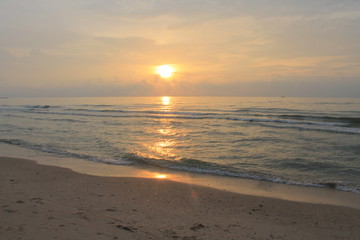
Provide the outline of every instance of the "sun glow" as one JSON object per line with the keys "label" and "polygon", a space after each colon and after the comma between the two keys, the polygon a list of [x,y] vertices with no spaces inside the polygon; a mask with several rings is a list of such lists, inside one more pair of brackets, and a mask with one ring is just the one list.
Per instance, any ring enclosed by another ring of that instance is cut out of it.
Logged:
{"label": "sun glow", "polygon": [[175,68],[171,65],[161,65],[156,67],[156,73],[160,75],[163,78],[170,78],[173,74],[175,72]]}

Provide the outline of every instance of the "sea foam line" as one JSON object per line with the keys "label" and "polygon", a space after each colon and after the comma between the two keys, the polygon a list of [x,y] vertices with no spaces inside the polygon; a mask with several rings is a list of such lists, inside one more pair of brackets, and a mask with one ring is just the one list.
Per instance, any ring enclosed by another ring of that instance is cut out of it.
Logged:
{"label": "sea foam line", "polygon": [[33,145],[21,140],[9,139],[0,139],[0,143],[4,143],[43,152],[54,154],[65,157],[83,159],[95,162],[114,165],[131,165],[136,163],[142,165],[150,165],[154,167],[166,168],[175,170],[199,173],[223,176],[250,179],[292,185],[311,187],[324,187],[337,189],[342,191],[346,191],[356,193],[360,193],[359,189],[355,188],[350,188],[344,185],[340,182],[328,181],[330,182],[313,183],[301,182],[279,178],[261,176],[245,172],[244,171],[238,172],[226,170],[226,166],[220,164],[210,163],[192,159],[182,159],[179,161],[174,161],[145,158],[133,153],[127,154],[128,157],[114,159],[110,158],[103,158],[84,154],[74,153],[66,151],[54,150],[48,147],[39,145]]}

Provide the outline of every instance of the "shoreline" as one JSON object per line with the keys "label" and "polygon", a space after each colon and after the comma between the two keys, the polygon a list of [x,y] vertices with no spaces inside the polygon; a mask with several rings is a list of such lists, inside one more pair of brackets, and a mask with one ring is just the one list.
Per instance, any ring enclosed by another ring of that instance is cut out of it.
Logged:
{"label": "shoreline", "polygon": [[152,179],[161,178],[177,182],[213,188],[219,190],[248,195],[263,197],[267,197],[291,201],[309,203],[333,205],[342,206],[360,209],[360,194],[324,187],[302,186],[251,179],[230,177],[207,174],[188,172],[168,169],[154,168],[144,168],[137,166],[133,166],[113,165],[89,161],[82,159],[63,158],[55,157],[54,155],[23,148],[6,144],[0,144],[0,157],[6,157],[32,160],[41,165],[54,166],[69,169],[77,173],[103,177],[131,177]]}
{"label": "shoreline", "polygon": [[41,165],[30,160],[0,157],[0,169],[1,189],[5,193],[0,196],[1,215],[0,220],[0,235],[7,239],[104,239],[273,239],[360,239],[360,209],[320,204],[303,203],[272,198],[247,195],[186,183],[175,182],[165,179],[156,179],[133,177],[103,177],[81,174],[65,168]]}

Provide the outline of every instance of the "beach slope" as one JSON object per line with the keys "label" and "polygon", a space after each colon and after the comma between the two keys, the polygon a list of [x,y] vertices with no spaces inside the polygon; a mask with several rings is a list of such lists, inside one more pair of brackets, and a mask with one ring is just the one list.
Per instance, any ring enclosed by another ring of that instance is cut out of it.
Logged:
{"label": "beach slope", "polygon": [[344,207],[294,202],[262,197],[244,195],[203,187],[160,179],[99,177],[79,174],[67,169],[56,167],[39,165],[32,161],[12,158],[0,158],[0,239],[98,239],[236,239],[347,239],[360,239],[360,210]]}

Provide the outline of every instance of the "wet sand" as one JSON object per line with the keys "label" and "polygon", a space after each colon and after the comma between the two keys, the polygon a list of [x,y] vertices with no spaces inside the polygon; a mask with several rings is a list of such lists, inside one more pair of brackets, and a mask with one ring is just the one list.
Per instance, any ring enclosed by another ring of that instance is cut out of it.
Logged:
{"label": "wet sand", "polygon": [[160,179],[121,177],[103,177],[80,174],[64,168],[40,165],[30,160],[11,158],[0,158],[0,239],[140,239],[283,239],[360,239],[360,209],[320,204],[303,203],[264,197],[239,194],[206,187]]}

